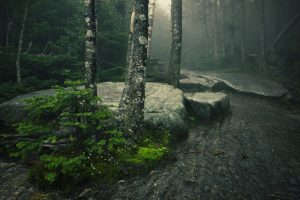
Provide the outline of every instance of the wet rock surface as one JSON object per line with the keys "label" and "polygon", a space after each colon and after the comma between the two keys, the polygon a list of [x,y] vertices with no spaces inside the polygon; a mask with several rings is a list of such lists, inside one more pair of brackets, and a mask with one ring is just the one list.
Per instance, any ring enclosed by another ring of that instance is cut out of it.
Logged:
{"label": "wet rock surface", "polygon": [[240,93],[256,95],[264,97],[279,98],[288,95],[288,90],[278,83],[270,79],[247,74],[239,74],[219,72],[204,72],[187,70],[183,70],[182,73],[185,78],[181,80],[182,88],[192,90],[198,89],[198,91],[209,90],[216,91],[220,91],[227,90]]}
{"label": "wet rock surface", "polygon": [[[186,125],[187,115],[184,103],[185,100],[182,91],[171,86],[166,84],[154,83],[147,83],[146,86],[145,114],[145,124],[146,128],[150,129],[157,128],[162,128],[170,130],[176,137],[180,138],[186,136],[188,132],[188,129]],[[106,82],[98,85],[98,95],[102,97],[103,104],[109,106],[113,110],[117,110],[122,94],[124,87],[124,83],[120,83]]]}
{"label": "wet rock surface", "polygon": [[203,93],[197,92],[199,93],[184,93],[184,95],[187,100],[192,111],[196,117],[196,118],[201,119],[208,120],[212,119],[217,116],[221,115],[225,115],[229,113],[230,111],[230,105],[229,98],[226,94],[222,93],[201,92]]}
{"label": "wet rock surface", "polygon": [[31,184],[28,180],[28,168],[21,164],[16,163],[11,161],[5,161],[1,159],[0,162],[0,200],[41,200],[39,199],[48,200],[59,200],[63,199],[59,192],[49,193],[45,193],[40,191]]}
{"label": "wet rock surface", "polygon": [[[181,138],[188,134],[188,129],[185,122],[187,118],[187,114],[185,109],[183,93],[182,91],[166,84],[154,83],[147,83],[146,88],[145,115],[145,123],[147,128],[162,128],[170,130],[175,136]],[[24,110],[24,100],[36,96],[41,96],[52,95],[54,94],[53,90],[45,90],[30,93],[26,95],[19,96],[9,101],[0,104],[0,119],[7,124],[14,124],[26,117],[26,113]],[[117,110],[122,94],[124,87],[124,83],[106,82],[97,85],[98,89],[98,95],[101,96],[103,104],[108,106],[113,110]]]}
{"label": "wet rock surface", "polygon": [[176,200],[187,199],[300,199],[300,115],[295,115],[284,109],[278,104],[271,101],[248,96],[230,95],[232,115],[220,121],[206,124],[196,124],[191,128],[189,138],[177,146],[175,150],[176,162],[155,170],[145,177],[138,177],[131,181],[123,183],[116,191],[112,199],[172,199]]}

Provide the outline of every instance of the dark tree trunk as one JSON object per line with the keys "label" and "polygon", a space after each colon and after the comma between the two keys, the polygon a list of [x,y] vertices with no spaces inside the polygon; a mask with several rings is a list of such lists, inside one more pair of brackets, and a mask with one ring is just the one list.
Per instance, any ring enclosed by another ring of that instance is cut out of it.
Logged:
{"label": "dark tree trunk", "polygon": [[241,0],[241,61],[243,66],[245,66],[246,62],[246,24],[245,7],[245,0]]}
{"label": "dark tree trunk", "polygon": [[180,81],[179,83],[180,77],[180,71],[182,43],[182,0],[172,0],[171,11],[172,31],[172,42],[171,53],[170,57],[168,73],[169,73],[169,84],[170,84],[177,88],[179,87]]}
{"label": "dark tree trunk", "polygon": [[265,61],[266,63],[265,56],[265,25],[265,0],[260,0],[260,61],[261,67],[265,68]]}
{"label": "dark tree trunk", "polygon": [[148,37],[147,54],[147,59],[149,60],[151,55],[152,43],[152,37],[154,21],[155,7],[155,0],[150,0],[149,3],[149,13],[148,18],[149,16],[149,22]]}
{"label": "dark tree trunk", "polygon": [[230,45],[231,50],[230,51],[231,55],[235,62],[235,40],[236,24],[236,0],[231,0],[231,21],[230,38],[231,38]]}
{"label": "dark tree trunk", "polygon": [[205,31],[206,45],[206,56],[209,56],[210,52],[210,41],[209,30],[208,26],[207,13],[207,0],[203,0],[203,18]]}
{"label": "dark tree trunk", "polygon": [[122,131],[134,140],[140,137],[144,130],[144,114],[145,92],[145,77],[147,58],[148,30],[148,0],[135,0],[134,11],[132,15],[133,21],[133,28],[131,25],[132,35],[132,44],[129,43],[129,51],[128,55],[130,56],[127,61],[130,64],[127,68],[127,74],[125,86],[119,112],[120,122],[120,127]]}
{"label": "dark tree trunk", "polygon": [[214,57],[217,58],[219,57],[218,36],[218,23],[219,25],[218,18],[218,0],[214,0]]}
{"label": "dark tree trunk", "polygon": [[7,22],[7,10],[6,1],[4,0],[0,0],[0,47],[1,47],[5,46],[6,42],[6,38]]}
{"label": "dark tree trunk", "polygon": [[96,74],[97,70],[96,61],[96,32],[97,34],[96,27],[96,0],[85,0],[85,18],[86,26],[85,47],[85,84],[86,88],[90,88],[93,92],[94,95],[97,95]]}

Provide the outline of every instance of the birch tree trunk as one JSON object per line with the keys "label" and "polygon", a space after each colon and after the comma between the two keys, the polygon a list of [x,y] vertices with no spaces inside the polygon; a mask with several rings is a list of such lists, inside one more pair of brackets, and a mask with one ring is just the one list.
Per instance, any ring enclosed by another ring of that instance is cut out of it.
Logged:
{"label": "birch tree trunk", "polygon": [[173,85],[174,87],[178,88],[180,83],[180,68],[181,60],[182,40],[182,0],[172,0],[171,10],[172,32],[172,43],[171,52],[168,70],[169,76],[169,84]]}
{"label": "birch tree trunk", "polygon": [[85,20],[86,26],[85,47],[85,84],[86,88],[90,88],[95,96],[97,95],[96,74],[97,70],[96,61],[96,32],[97,34],[96,27],[96,0],[86,0],[84,1],[85,7]]}
{"label": "birch tree trunk", "polygon": [[245,66],[246,60],[246,30],[245,19],[246,21],[245,16],[245,0],[241,0],[241,61],[243,66]]}
{"label": "birch tree trunk", "polygon": [[149,20],[148,37],[147,54],[147,59],[149,60],[151,55],[152,43],[152,37],[154,21],[155,7],[155,0],[149,0],[149,16],[148,14]]}
{"label": "birch tree trunk", "polygon": [[261,67],[265,67],[265,49],[265,0],[260,0],[260,61]]}
{"label": "birch tree trunk", "polygon": [[132,57],[127,61],[130,65],[127,68],[127,74],[125,86],[119,112],[120,123],[120,127],[123,132],[129,137],[135,140],[140,137],[144,130],[144,114],[145,92],[145,77],[147,58],[148,30],[148,6],[149,0],[135,0],[132,24],[131,28],[132,34],[132,44],[128,54]]}
{"label": "birch tree trunk", "polygon": [[29,0],[27,0],[26,3],[25,11],[23,19],[22,26],[20,34],[18,49],[16,63],[17,80],[18,83],[20,84],[22,80],[21,75],[21,71],[20,60],[22,52],[23,40],[24,32],[27,18],[28,14],[29,4]]}

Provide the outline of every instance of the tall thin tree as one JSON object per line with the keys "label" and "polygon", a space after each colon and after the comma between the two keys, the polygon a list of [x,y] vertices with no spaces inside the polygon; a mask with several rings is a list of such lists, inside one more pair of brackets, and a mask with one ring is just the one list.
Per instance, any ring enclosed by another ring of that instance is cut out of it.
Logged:
{"label": "tall thin tree", "polygon": [[86,88],[90,88],[93,92],[94,95],[97,95],[96,74],[97,70],[96,61],[96,33],[97,35],[96,26],[96,0],[86,0],[84,1],[85,7],[85,21],[86,25],[85,46],[85,84]]}
{"label": "tall thin tree", "polygon": [[218,0],[214,0],[214,12],[213,10],[214,16],[214,28],[213,26],[214,34],[214,57],[217,58],[219,57],[219,53],[218,36],[219,36],[218,33],[219,20],[218,9]]}
{"label": "tall thin tree", "polygon": [[23,44],[23,40],[25,28],[26,23],[28,14],[29,6],[29,0],[26,0],[25,12],[24,13],[22,25],[21,31],[20,33],[19,42],[17,55],[16,64],[17,80],[18,83],[21,83],[22,80],[21,75],[21,69],[20,62],[22,51]]}
{"label": "tall thin tree", "polygon": [[261,67],[265,67],[266,58],[265,57],[265,0],[260,0],[260,61]]}
{"label": "tall thin tree", "polygon": [[131,29],[133,29],[132,36],[132,43],[129,49],[132,53],[129,53],[131,57],[128,61],[129,65],[127,68],[127,73],[125,87],[120,105],[119,115],[120,121],[120,128],[130,137],[134,139],[138,138],[144,130],[144,114],[145,92],[145,75],[147,59],[148,30],[148,0],[135,0],[134,7],[134,11],[132,15],[132,23]]}
{"label": "tall thin tree", "polygon": [[241,0],[241,61],[243,66],[245,66],[246,62],[246,23],[245,6],[245,0]]}
{"label": "tall thin tree", "polygon": [[178,88],[180,83],[180,70],[181,60],[182,40],[182,0],[172,0],[171,8],[172,34],[172,41],[171,52],[168,70],[169,76],[169,83],[175,87]]}
{"label": "tall thin tree", "polygon": [[148,37],[147,54],[147,59],[149,59],[151,55],[152,43],[152,37],[154,21],[155,11],[155,0],[149,0],[149,15],[148,13],[149,20]]}

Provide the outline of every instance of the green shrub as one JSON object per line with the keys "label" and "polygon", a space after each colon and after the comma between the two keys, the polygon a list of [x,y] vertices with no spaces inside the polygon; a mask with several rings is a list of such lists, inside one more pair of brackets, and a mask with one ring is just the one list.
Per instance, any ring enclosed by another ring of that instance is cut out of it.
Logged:
{"label": "green shrub", "polygon": [[[28,163],[34,164],[31,169],[30,178],[41,186],[56,186],[64,188],[71,188],[75,185],[83,181],[95,179],[110,182],[115,180],[122,175],[122,169],[132,166],[142,166],[146,169],[161,160],[169,151],[169,140],[170,134],[165,131],[147,131],[140,141],[133,144],[129,144],[121,132],[117,130],[115,122],[116,121],[110,110],[101,104],[101,100],[97,97],[93,96],[91,90],[80,87],[82,81],[66,81],[66,88],[58,86],[54,88],[55,94],[52,96],[35,97],[26,101],[27,103],[28,116],[23,122],[18,124],[17,129],[18,133],[33,139],[20,141],[11,156],[19,157]],[[134,173],[135,169],[130,172]]]}

